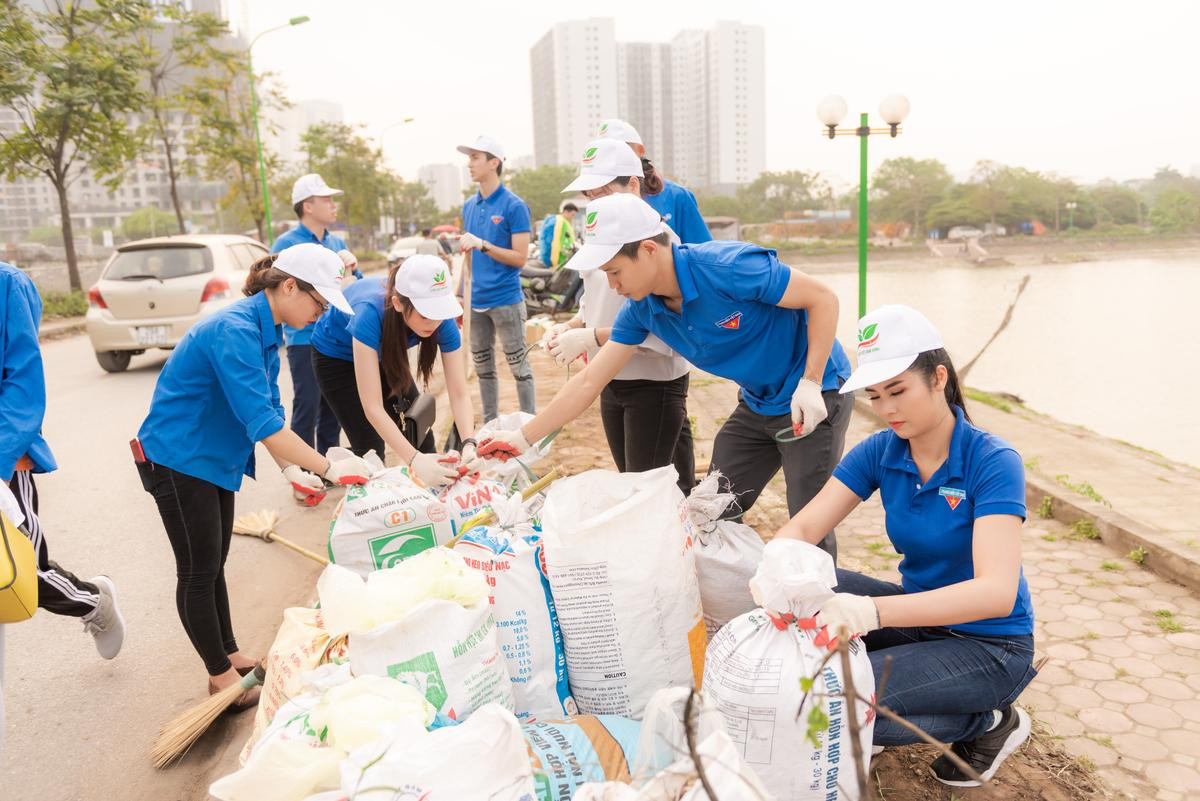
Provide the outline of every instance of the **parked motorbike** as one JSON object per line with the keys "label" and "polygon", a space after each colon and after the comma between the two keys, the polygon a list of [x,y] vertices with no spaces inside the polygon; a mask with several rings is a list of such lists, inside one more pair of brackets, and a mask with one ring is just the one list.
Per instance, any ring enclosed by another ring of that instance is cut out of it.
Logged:
{"label": "parked motorbike", "polygon": [[579,272],[561,267],[555,269],[547,268],[538,258],[531,258],[521,270],[521,283],[528,316],[576,311],[582,290],[582,277]]}

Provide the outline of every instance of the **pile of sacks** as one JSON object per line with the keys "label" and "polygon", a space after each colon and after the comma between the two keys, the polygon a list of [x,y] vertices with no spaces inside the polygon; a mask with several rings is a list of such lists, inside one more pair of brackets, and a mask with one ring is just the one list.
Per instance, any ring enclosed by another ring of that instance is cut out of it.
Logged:
{"label": "pile of sacks", "polygon": [[[399,798],[537,801],[706,799],[686,745],[682,709],[693,692],[695,745],[709,780],[722,798],[801,799],[856,798],[838,665],[826,665],[800,716],[819,704],[831,722],[814,747],[798,718],[801,678],[811,677],[825,655],[813,629],[789,622],[810,619],[835,584],[832,562],[820,549],[793,541],[763,545],[751,528],[720,519],[731,498],[712,477],[684,500],[672,466],[638,474],[591,471],[554,482],[542,501],[522,502],[518,491],[533,478],[525,467],[432,490],[419,486],[404,469],[378,469],[363,488],[351,488],[337,509],[328,540],[332,563],[318,580],[318,609],[290,609],[266,660],[267,676],[253,734],[242,753],[242,770],[214,782],[209,792],[222,801],[377,801]],[[854,649],[855,687],[869,695],[873,678],[864,652]],[[458,535],[466,521],[488,508],[496,520]],[[870,751],[870,722],[863,719],[865,748]]]}

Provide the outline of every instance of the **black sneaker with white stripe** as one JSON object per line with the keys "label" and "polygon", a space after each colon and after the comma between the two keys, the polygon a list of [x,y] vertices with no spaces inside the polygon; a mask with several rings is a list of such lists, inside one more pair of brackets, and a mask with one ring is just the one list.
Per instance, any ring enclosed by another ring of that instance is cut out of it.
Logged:
{"label": "black sneaker with white stripe", "polygon": [[[1028,714],[1017,706],[1009,706],[1001,711],[1001,719],[996,726],[974,740],[955,743],[951,747],[952,752],[982,776],[985,781],[991,780],[1005,759],[1013,753],[1028,739],[1031,729],[1031,722]],[[931,771],[938,781],[947,785],[965,787],[980,786],[980,782],[973,779],[963,772],[945,755],[939,757],[931,764]]]}

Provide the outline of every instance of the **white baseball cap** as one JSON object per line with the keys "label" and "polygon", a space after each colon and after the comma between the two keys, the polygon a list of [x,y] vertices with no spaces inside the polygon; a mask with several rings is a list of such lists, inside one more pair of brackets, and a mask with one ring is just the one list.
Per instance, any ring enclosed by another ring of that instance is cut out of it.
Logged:
{"label": "white baseball cap", "polygon": [[598,131],[598,137],[605,138],[627,143],[644,144],[637,130],[629,123],[619,119],[613,118],[601,121]]}
{"label": "white baseball cap", "polygon": [[442,320],[455,318],[463,314],[463,308],[455,297],[450,284],[448,267],[440,257],[429,254],[416,254],[405,259],[395,276],[395,291],[410,300],[420,314],[431,320]]}
{"label": "white baseball cap", "polygon": [[612,259],[625,244],[643,240],[667,232],[677,244],[678,239],[659,213],[638,196],[631,193],[616,193],[599,198],[589,203],[585,211],[583,245],[565,266],[581,272],[598,269]]}
{"label": "white baseball cap", "polygon": [[641,160],[624,142],[610,139],[597,139],[588,143],[580,160],[580,174],[561,191],[565,193],[597,189],[606,185],[618,177],[635,176],[644,179],[644,172]]}
{"label": "white baseball cap", "polygon": [[303,176],[294,183],[292,190],[292,206],[311,197],[325,197],[342,194],[342,190],[329,187],[319,174],[311,173]]}
{"label": "white baseball cap", "polygon": [[944,348],[942,338],[926,317],[913,308],[902,305],[885,305],[867,314],[859,320],[857,355],[857,367],[839,391],[844,394],[896,377],[908,369],[922,352]]}
{"label": "white baseball cap", "polygon": [[489,153],[504,162],[505,158],[505,153],[503,147],[492,137],[485,135],[481,135],[476,138],[475,143],[468,145],[460,145],[455,149],[464,154],[469,155],[474,151]]}
{"label": "white baseball cap", "polygon": [[316,243],[303,243],[288,248],[280,252],[272,265],[281,271],[310,284],[330,305],[347,314],[353,315],[354,311],[343,295],[340,287],[346,268],[342,258],[336,253]]}

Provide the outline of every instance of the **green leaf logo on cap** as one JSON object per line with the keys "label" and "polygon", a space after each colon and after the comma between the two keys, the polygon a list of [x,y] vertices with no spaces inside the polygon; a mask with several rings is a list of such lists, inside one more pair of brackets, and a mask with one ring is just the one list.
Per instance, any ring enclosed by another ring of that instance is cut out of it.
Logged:
{"label": "green leaf logo on cap", "polygon": [[587,214],[585,220],[585,233],[593,233],[595,228],[596,228],[598,212],[592,211]]}
{"label": "green leaf logo on cap", "polygon": [[582,162],[583,165],[588,165],[594,162],[595,160],[598,148],[596,147],[592,147],[587,149],[583,155]]}
{"label": "green leaf logo on cap", "polygon": [[609,126],[607,122],[600,124],[599,133],[601,135],[605,135],[607,132]]}
{"label": "green leaf logo on cap", "polygon": [[431,287],[431,291],[442,288],[446,285],[446,273],[444,269],[435,273],[432,276],[434,282]]}
{"label": "green leaf logo on cap", "polygon": [[873,323],[861,329],[858,334],[858,348],[863,348],[874,344],[877,340],[879,335],[877,332],[877,323]]}

